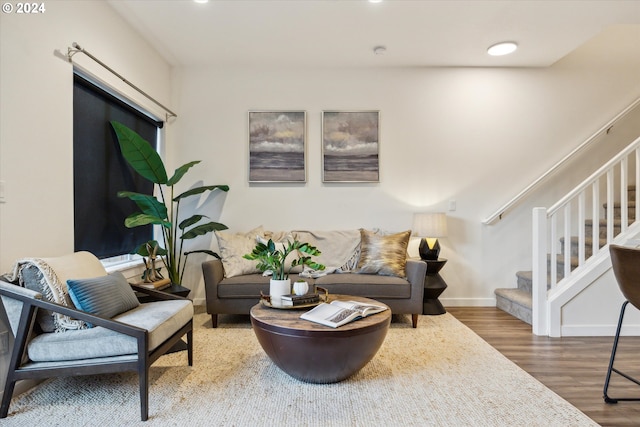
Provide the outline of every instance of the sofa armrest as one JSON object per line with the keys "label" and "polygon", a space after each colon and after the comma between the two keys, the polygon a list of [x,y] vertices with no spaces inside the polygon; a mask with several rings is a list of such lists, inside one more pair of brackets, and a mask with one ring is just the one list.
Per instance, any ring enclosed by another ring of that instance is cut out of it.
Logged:
{"label": "sofa armrest", "polygon": [[223,305],[218,297],[217,285],[224,279],[224,268],[221,260],[217,259],[202,262],[202,268],[204,280],[207,312],[212,315],[212,324],[214,328],[217,327],[217,314]]}
{"label": "sofa armrest", "polygon": [[411,301],[419,301],[421,307],[424,293],[424,284],[427,268],[427,264],[421,260],[407,259],[406,266],[406,271],[407,279],[411,284]]}
{"label": "sofa armrest", "polygon": [[214,291],[216,286],[223,280],[224,276],[224,270],[222,262],[218,258],[213,260],[209,260],[202,263],[202,267],[205,285],[206,292]]}

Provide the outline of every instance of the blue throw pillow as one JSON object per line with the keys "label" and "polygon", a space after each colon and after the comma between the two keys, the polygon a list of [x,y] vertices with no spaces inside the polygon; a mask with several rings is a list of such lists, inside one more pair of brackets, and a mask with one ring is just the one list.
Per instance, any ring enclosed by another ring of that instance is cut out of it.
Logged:
{"label": "blue throw pillow", "polygon": [[115,272],[108,275],[89,279],[67,280],[69,295],[76,308],[80,310],[104,317],[111,318],[119,314],[130,310],[138,306],[139,302],[133,290],[121,272]]}

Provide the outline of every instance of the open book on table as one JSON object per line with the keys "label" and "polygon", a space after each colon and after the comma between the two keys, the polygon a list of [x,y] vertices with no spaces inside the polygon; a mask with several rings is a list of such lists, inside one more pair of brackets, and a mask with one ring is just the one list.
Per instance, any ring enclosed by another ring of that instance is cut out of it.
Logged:
{"label": "open book on table", "polygon": [[311,310],[302,314],[299,318],[336,328],[357,319],[381,312],[387,309],[387,306],[369,304],[355,301],[344,301],[336,300],[329,303],[322,303]]}

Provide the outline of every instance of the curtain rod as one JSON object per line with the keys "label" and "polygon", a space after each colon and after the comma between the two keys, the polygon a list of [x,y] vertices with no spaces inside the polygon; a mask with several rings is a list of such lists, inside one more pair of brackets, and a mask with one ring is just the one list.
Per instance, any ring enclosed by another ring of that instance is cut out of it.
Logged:
{"label": "curtain rod", "polygon": [[77,53],[83,53],[113,74],[119,78],[125,83],[150,100],[167,112],[166,118],[167,120],[171,117],[176,117],[177,119],[177,114],[172,111],[159,102],[142,90],[126,79],[121,75],[114,70],[98,59],[93,55],[80,46],[76,42],[72,42],[72,47],[68,48],[67,57],[69,62],[72,62],[72,57]]}

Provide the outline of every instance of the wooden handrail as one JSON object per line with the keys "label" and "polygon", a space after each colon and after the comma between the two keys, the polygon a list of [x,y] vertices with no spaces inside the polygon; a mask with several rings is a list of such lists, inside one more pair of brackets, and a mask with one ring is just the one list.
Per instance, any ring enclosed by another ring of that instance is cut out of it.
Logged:
{"label": "wooden handrail", "polygon": [[610,169],[624,158],[637,149],[640,145],[640,136],[636,140],[601,167],[585,180],[547,210],[547,214],[550,216],[572,199],[587,188],[599,177],[605,174]]}
{"label": "wooden handrail", "polygon": [[543,181],[559,169],[568,161],[594,141],[597,137],[606,132],[618,121],[640,104],[640,98],[637,99],[582,143],[559,161],[510,200],[503,205],[497,210],[482,221],[483,224],[490,225],[501,219],[504,214],[520,202],[535,188]]}

